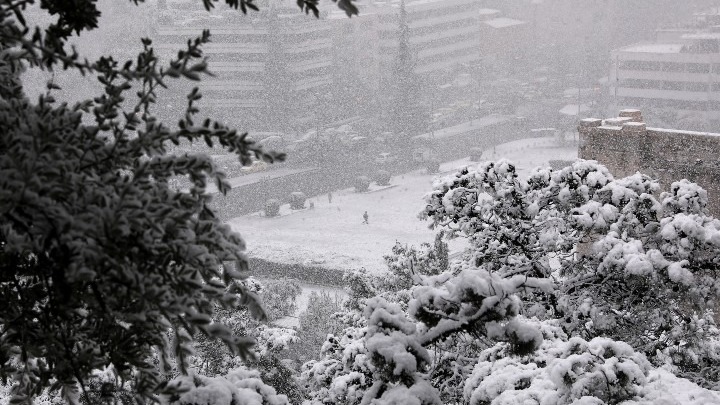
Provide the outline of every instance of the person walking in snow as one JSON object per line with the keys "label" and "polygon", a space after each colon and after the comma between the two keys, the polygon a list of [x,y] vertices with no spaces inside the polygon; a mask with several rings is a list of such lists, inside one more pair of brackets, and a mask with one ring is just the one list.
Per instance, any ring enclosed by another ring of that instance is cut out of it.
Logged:
{"label": "person walking in snow", "polygon": [[332,202],[332,193],[330,192],[328,192],[328,203],[331,204]]}
{"label": "person walking in snow", "polygon": [[367,211],[365,211],[363,215],[363,224],[369,224],[368,220],[369,218]]}

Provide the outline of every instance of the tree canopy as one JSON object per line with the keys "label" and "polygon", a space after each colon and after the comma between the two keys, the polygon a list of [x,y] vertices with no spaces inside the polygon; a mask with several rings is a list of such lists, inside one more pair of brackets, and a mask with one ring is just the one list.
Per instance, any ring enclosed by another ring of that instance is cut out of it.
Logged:
{"label": "tree canopy", "polygon": [[579,161],[561,170],[538,169],[522,179],[513,163],[503,160],[465,169],[436,181],[421,215],[450,237],[466,237],[470,243],[462,260],[448,265],[437,259],[442,246],[419,253],[411,249],[396,249],[388,258],[392,283],[382,283],[362,273],[354,274],[345,331],[326,340],[321,359],[305,364],[301,377],[315,403],[352,404],[439,403],[510,404],[532,401],[543,404],[584,404],[653,403],[656,396],[647,389],[660,372],[657,367],[667,365],[677,374],[707,387],[718,387],[720,334],[713,317],[720,286],[717,263],[720,244],[720,221],[708,215],[706,191],[683,179],[662,193],[657,181],[640,174],[617,180],[598,162]]}
{"label": "tree canopy", "polygon": [[[247,267],[243,240],[218,220],[209,204],[208,184],[213,183],[223,194],[231,187],[207,155],[200,153],[173,154],[169,146],[182,142],[218,146],[237,155],[242,164],[251,164],[251,157],[271,162],[285,158],[282,154],[263,150],[241,133],[209,118],[199,119],[197,88],[188,94],[184,116],[173,126],[160,122],[154,115],[158,89],[170,86],[173,79],[199,80],[208,71],[201,47],[211,39],[208,31],[187,43],[167,65],[160,64],[150,39],[142,39],[142,49],[135,60],[119,61],[109,55],[90,62],[68,43],[72,36],[97,28],[100,12],[95,1],[16,0],[0,4],[0,151],[0,263],[2,267],[0,303],[5,309],[0,317],[0,377],[14,381],[12,402],[29,402],[45,389],[61,389],[66,400],[75,403],[93,372],[110,366],[121,380],[131,384],[137,400],[157,400],[157,395],[183,390],[177,382],[169,384],[172,369],[185,373],[195,334],[222,341],[235,354],[251,358],[252,339],[234,335],[232,328],[212,318],[216,308],[247,308],[256,319],[266,316],[256,294],[246,285]],[[48,81],[47,92],[33,102],[23,94],[22,73],[28,67],[56,70],[74,70],[96,76],[104,91],[73,105],[54,101],[58,85]],[[53,19],[43,28],[28,19],[27,8],[36,7]],[[258,9],[252,0],[226,0],[227,5],[243,12]],[[317,0],[298,0],[300,10],[318,15]],[[351,0],[339,0],[336,4],[350,16],[358,12]],[[202,0],[206,10],[215,6],[216,1]],[[188,187],[178,187],[177,178],[183,178]]]}

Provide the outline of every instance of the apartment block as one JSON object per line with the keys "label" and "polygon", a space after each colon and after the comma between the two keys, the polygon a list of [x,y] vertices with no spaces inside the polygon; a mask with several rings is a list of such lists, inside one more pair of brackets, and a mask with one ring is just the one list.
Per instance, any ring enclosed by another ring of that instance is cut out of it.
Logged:
{"label": "apartment block", "polygon": [[203,79],[199,85],[203,94],[202,107],[236,125],[257,130],[294,131],[297,122],[307,115],[307,110],[321,105],[332,84],[332,26],[302,13],[292,1],[266,1],[258,4],[260,11],[244,15],[237,10],[225,9],[208,13],[202,7],[201,2],[178,0],[160,4],[158,23],[154,36],[158,49],[168,52],[180,50],[189,38],[199,35],[203,29],[210,28],[212,42],[203,47],[204,54],[209,57],[209,68],[216,76]]}
{"label": "apartment block", "polygon": [[657,30],[655,41],[638,43],[611,51],[611,65],[608,83],[612,108],[639,107],[648,110],[663,109],[704,122],[705,127],[716,123],[720,118],[720,24],[720,14],[717,9],[701,13],[696,13],[691,20],[673,27]]}

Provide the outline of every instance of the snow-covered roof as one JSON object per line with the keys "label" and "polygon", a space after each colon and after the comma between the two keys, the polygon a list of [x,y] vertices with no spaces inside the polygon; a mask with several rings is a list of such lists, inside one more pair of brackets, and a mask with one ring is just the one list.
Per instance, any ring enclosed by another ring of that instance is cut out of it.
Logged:
{"label": "snow-covered roof", "polygon": [[493,28],[499,29],[506,28],[519,25],[526,24],[525,21],[504,17],[501,17],[492,19],[483,22]]}
{"label": "snow-covered roof", "polygon": [[684,45],[680,43],[641,43],[632,45],[622,48],[621,51],[627,52],[650,53],[663,53],[667,54],[674,53],[680,53]]}

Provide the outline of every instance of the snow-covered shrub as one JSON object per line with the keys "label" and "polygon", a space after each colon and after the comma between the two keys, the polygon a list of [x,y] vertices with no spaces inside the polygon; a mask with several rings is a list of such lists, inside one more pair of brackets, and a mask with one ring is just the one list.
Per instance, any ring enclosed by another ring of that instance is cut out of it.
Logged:
{"label": "snow-covered shrub", "polygon": [[641,394],[651,367],[644,355],[633,350],[628,344],[604,338],[598,338],[588,341],[575,337],[568,339],[559,327],[549,324],[536,324],[543,333],[543,342],[535,352],[521,356],[512,356],[511,343],[500,343],[480,353],[478,361],[464,388],[466,402],[471,405],[491,404],[504,405],[532,403],[560,405],[571,404],[617,404],[623,401],[637,398]]}
{"label": "snow-covered shrub", "polygon": [[291,209],[296,210],[304,209],[305,207],[306,196],[304,193],[300,192],[292,192],[289,197],[289,201],[290,207]]}
{"label": "snow-covered shrub", "polygon": [[370,186],[370,180],[368,177],[364,176],[360,176],[356,177],[353,184],[356,192],[364,192],[368,190]]}
{"label": "snow-covered shrub", "polygon": [[390,184],[391,176],[391,175],[388,171],[382,170],[380,170],[375,173],[375,181],[377,185],[382,186],[386,186]]}
{"label": "snow-covered shrub", "polygon": [[367,327],[348,327],[341,334],[328,336],[320,351],[321,358],[305,363],[302,367],[300,382],[307,391],[312,405],[321,404],[356,405],[360,403],[365,393],[373,384],[372,366],[368,357],[364,339],[367,332]]}
{"label": "snow-covered shrub", "polygon": [[260,294],[269,321],[274,321],[286,316],[294,315],[297,310],[296,299],[301,294],[302,290],[298,283],[291,279],[277,279],[275,280],[267,280],[262,282],[262,287]]}
{"label": "snow-covered shrub", "polygon": [[266,201],[264,209],[264,213],[266,217],[274,217],[279,215],[281,205],[279,200],[275,199],[270,199]]}
{"label": "snow-covered shrub", "polygon": [[708,377],[718,374],[717,346],[720,336],[712,318],[720,287],[717,259],[720,255],[720,221],[707,215],[707,193],[698,186],[687,181],[673,182],[669,192],[660,193],[658,182],[640,174],[616,180],[603,166],[591,161],[579,161],[561,170],[537,169],[526,180],[519,177],[513,164],[503,160],[462,171],[435,182],[434,191],[426,197],[427,205],[423,215],[432,219],[434,226],[442,226],[450,236],[468,237],[471,246],[466,255],[470,264],[503,277],[526,276],[557,280],[557,289],[536,289],[520,295],[523,311],[542,317],[562,319],[565,331],[586,338],[607,337],[628,343],[658,364],[670,358],[681,372],[691,376],[701,370]]}
{"label": "snow-covered shrub", "polygon": [[243,367],[239,367],[222,376],[208,377],[197,374],[179,377],[168,384],[186,391],[178,395],[167,397],[164,401],[166,405],[289,405],[288,398],[284,395],[278,395],[274,388],[264,383],[256,370],[250,370]]}
{"label": "snow-covered shrub", "polygon": [[484,151],[483,148],[477,147],[474,147],[470,148],[470,154],[469,158],[470,160],[475,162],[479,162],[482,160],[482,156]]}
{"label": "snow-covered shrub", "polygon": [[426,243],[421,244],[419,248],[412,246],[403,245],[397,241],[393,247],[390,255],[383,256],[390,274],[385,277],[386,282],[380,288],[387,291],[405,289],[410,289],[413,285],[418,284],[418,276],[439,274],[449,270],[448,244],[443,240],[443,233],[439,233],[436,237],[433,245]]}
{"label": "snow-covered shrub", "polygon": [[434,158],[430,159],[425,162],[425,166],[427,173],[431,174],[438,173],[440,169],[440,161]]}
{"label": "snow-covered shrub", "polygon": [[335,315],[342,310],[341,305],[341,299],[336,295],[332,295],[327,292],[323,291],[319,293],[312,292],[308,300],[307,308],[298,316],[298,344],[293,345],[291,350],[298,358],[304,362],[308,361],[316,357],[326,339],[329,334],[336,336],[340,334],[343,328],[340,322]]}

